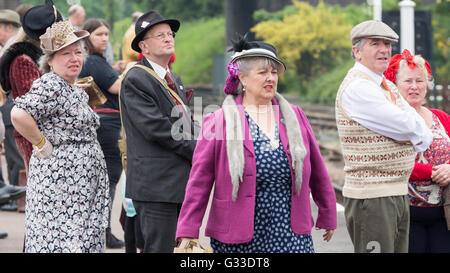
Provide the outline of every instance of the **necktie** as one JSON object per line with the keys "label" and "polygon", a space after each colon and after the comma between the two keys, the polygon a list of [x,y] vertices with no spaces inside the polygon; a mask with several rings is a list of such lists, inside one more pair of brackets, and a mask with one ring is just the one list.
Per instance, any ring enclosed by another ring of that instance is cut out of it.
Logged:
{"label": "necktie", "polygon": [[177,92],[174,82],[169,72],[167,72],[165,76],[165,79],[168,85],[173,91]]}
{"label": "necktie", "polygon": [[[177,92],[174,82],[169,72],[167,72],[165,76],[165,79],[169,87],[175,92]],[[181,103],[169,92],[170,95],[173,101],[176,105],[178,105]]]}
{"label": "necktie", "polygon": [[391,100],[395,105],[396,103],[396,98],[395,96],[390,89],[387,84],[384,78],[383,79],[381,85],[384,90],[389,93]]}
{"label": "necktie", "polygon": [[[177,92],[177,90],[175,86],[174,82],[169,72],[167,72],[165,76],[165,79],[169,87],[175,92]],[[180,112],[186,119],[187,121],[187,118],[185,114],[182,106],[180,102],[169,92],[172,99],[172,100],[178,108]]]}

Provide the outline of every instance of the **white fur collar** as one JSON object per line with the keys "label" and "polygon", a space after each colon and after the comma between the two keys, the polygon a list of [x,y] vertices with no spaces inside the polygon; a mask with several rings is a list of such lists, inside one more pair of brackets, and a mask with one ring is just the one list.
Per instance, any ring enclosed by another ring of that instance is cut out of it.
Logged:
{"label": "white fur collar", "polygon": [[[242,132],[242,128],[241,117],[233,95],[228,95],[225,99],[222,106],[226,124],[226,143],[229,166],[229,170],[233,185],[232,198],[234,202],[236,200],[240,182],[242,182],[245,162],[244,157],[244,132]],[[294,111],[288,101],[284,99],[278,92],[275,97],[279,104],[280,111],[284,118],[287,136],[289,145],[288,145],[292,158],[292,167],[295,172],[295,183],[296,193],[300,194],[302,179],[303,162],[306,152],[301,131],[299,122]]]}

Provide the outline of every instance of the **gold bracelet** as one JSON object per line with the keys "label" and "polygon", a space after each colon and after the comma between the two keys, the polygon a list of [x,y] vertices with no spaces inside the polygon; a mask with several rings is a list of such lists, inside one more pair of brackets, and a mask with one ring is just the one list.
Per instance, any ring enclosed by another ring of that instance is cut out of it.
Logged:
{"label": "gold bracelet", "polygon": [[33,145],[37,147],[41,144],[42,144],[43,140],[44,142],[45,137],[42,135],[38,143],[36,144]]}

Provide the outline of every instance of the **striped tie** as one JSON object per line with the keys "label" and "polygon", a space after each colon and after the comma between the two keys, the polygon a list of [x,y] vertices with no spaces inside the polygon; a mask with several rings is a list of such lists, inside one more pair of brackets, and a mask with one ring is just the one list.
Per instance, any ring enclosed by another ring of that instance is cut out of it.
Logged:
{"label": "striped tie", "polygon": [[[177,93],[177,89],[176,88],[173,80],[169,72],[167,72],[165,76],[165,79],[169,87],[176,93]],[[179,101],[169,92],[170,95],[174,103],[178,108],[180,112],[189,123],[189,120],[188,120],[184,110],[183,111],[183,107]]]}

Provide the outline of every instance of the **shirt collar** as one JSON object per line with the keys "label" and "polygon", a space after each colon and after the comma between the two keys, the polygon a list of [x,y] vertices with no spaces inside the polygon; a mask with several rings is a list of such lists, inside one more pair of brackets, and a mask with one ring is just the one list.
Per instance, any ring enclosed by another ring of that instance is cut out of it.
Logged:
{"label": "shirt collar", "polygon": [[354,68],[360,70],[361,70],[367,74],[376,81],[378,85],[381,85],[383,78],[384,80],[384,75],[382,76],[379,75],[374,72],[362,64],[358,62],[355,62]]}
{"label": "shirt collar", "polygon": [[171,73],[170,72],[170,70],[168,68],[166,69],[161,66],[158,64],[154,62],[153,62],[147,58],[146,59],[150,64],[158,76],[162,79],[164,79],[166,75],[167,72]]}

